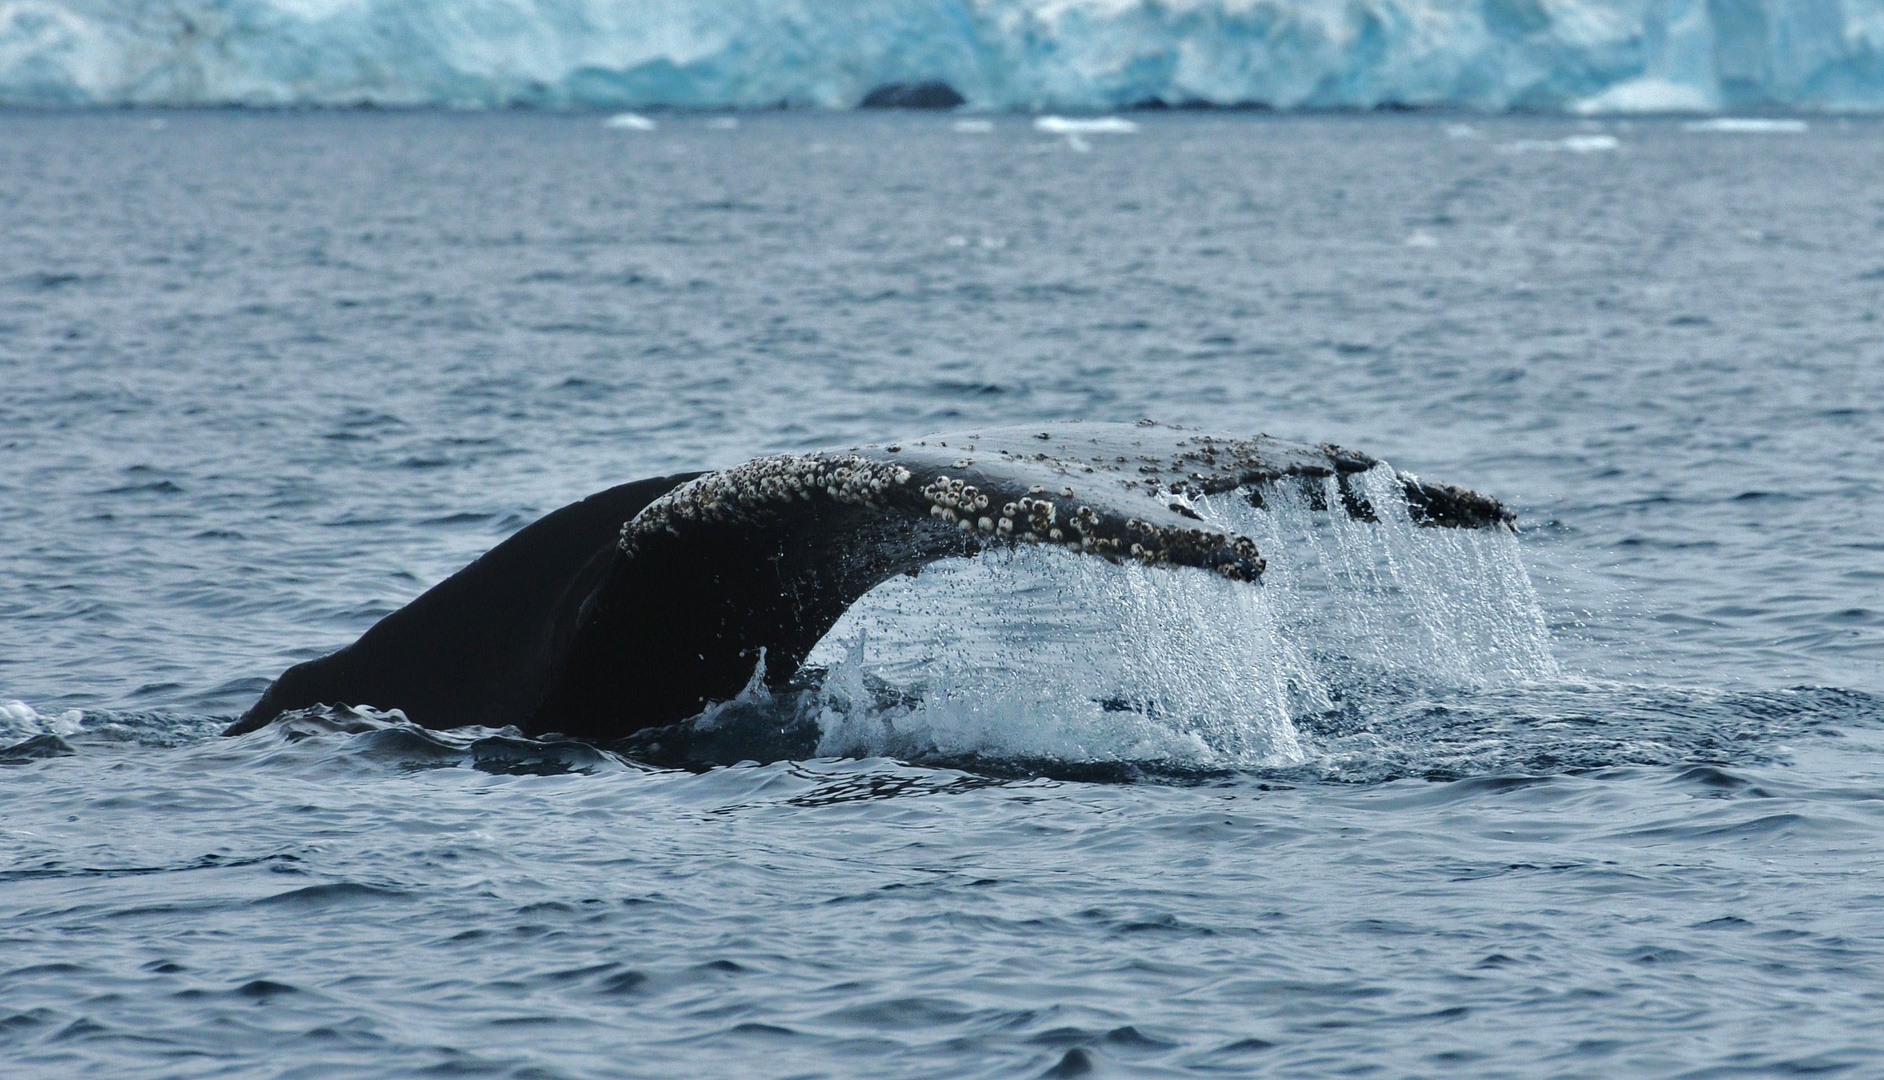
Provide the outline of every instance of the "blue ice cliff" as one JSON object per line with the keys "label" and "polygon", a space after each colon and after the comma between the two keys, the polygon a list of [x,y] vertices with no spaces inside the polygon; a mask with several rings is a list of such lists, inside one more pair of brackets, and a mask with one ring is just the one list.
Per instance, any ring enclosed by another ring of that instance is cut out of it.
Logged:
{"label": "blue ice cliff", "polygon": [[1148,102],[1324,107],[1394,104],[1612,112],[1701,111],[1757,106],[1811,109],[1874,109],[1884,105],[1884,0],[0,0],[0,103],[683,107],[852,106],[883,85],[939,79],[980,109],[1107,109]]}

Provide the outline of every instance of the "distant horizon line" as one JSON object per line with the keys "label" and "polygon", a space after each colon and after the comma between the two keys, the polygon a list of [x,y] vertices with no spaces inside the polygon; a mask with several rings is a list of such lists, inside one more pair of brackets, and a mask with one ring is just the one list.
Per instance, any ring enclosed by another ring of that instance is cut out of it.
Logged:
{"label": "distant horizon line", "polygon": [[1157,114],[1289,116],[1376,116],[1419,115],[1487,118],[1527,117],[1609,121],[1738,117],[1818,119],[1863,119],[1884,117],[1884,106],[1766,105],[1735,108],[1586,111],[1571,107],[1513,106],[1489,108],[1460,103],[1418,104],[1383,102],[1372,105],[1273,105],[1261,102],[1217,103],[1147,101],[1111,107],[1055,106],[995,108],[965,105],[948,108],[868,105],[834,106],[796,102],[767,105],[725,105],[546,103],[522,101],[496,103],[412,102],[68,102],[0,99],[0,112],[26,113],[231,112],[278,113],[410,113],[433,112],[459,114],[532,113],[550,116],[608,116],[634,114],[705,117],[735,115],[810,114],[901,114],[982,118],[1063,116],[1092,117],[1122,114]]}

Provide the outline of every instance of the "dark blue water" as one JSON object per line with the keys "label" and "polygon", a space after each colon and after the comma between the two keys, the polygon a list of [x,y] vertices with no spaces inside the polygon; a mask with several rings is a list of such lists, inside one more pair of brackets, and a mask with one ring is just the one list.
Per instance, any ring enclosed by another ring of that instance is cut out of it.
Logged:
{"label": "dark blue water", "polygon": [[[592,115],[0,113],[0,699],[0,778],[0,1072],[32,1076],[396,1076],[1645,1075],[1869,1074],[1884,1051],[1884,327],[1884,124],[1813,119],[1805,133],[1693,131],[1677,121],[1592,125],[1543,118],[1143,116],[1135,133],[1064,138],[1012,117],[966,133],[945,117],[765,114],[610,130]],[[1355,445],[1423,475],[1496,493],[1520,512],[1516,542],[1453,546],[1276,512],[1271,581],[1244,594],[1202,593],[1185,577],[1025,558],[946,568],[866,603],[800,701],[751,701],[727,712],[706,772],[487,731],[427,735],[376,713],[314,715],[230,741],[214,736],[286,664],[333,649],[536,516],[614,482],[769,453],[1042,418],[1138,419]],[[804,760],[760,764],[739,710],[812,723]],[[1178,709],[1155,715],[1088,709],[1123,672],[1152,670]],[[1029,597],[1026,618],[994,623],[959,614],[988,588]]]}

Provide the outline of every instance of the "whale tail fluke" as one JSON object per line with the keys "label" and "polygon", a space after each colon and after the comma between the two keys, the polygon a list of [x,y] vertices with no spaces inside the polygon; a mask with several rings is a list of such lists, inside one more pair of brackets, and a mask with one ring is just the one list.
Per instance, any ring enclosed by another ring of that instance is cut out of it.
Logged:
{"label": "whale tail fluke", "polygon": [[[1274,486],[1292,484],[1326,503],[1339,491],[1342,513],[1373,521],[1374,511],[1352,478],[1381,466],[1374,458],[1338,447],[1223,437],[1143,422],[1138,425],[1072,423],[951,435],[820,453],[762,458],[728,470],[625,484],[553,513],[510,539],[334,654],[289,669],[228,733],[253,730],[287,709],[342,702],[398,709],[425,727],[484,725],[607,740],[686,719],[741,692],[762,656],[768,682],[784,683],[848,607],[881,582],[939,560],[1021,545],[1047,545],[1114,562],[1192,569],[1251,584],[1260,580],[1265,560],[1252,539],[1205,525],[1191,501],[1240,490],[1257,506]],[[1509,528],[1513,517],[1495,498],[1395,473],[1415,524],[1456,528]]]}

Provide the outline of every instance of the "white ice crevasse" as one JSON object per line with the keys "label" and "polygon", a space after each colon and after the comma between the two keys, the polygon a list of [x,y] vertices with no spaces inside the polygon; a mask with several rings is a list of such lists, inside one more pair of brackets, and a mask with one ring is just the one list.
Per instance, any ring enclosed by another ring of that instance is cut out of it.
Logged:
{"label": "white ice crevasse", "polygon": [[1604,112],[1707,111],[1752,106],[1867,110],[1884,106],[1884,0],[832,0],[815,4],[781,0],[0,0],[0,104],[521,105],[595,108],[853,106],[877,85],[941,79],[979,109],[1102,110],[1148,102],[1260,103],[1280,108],[1395,104]]}

